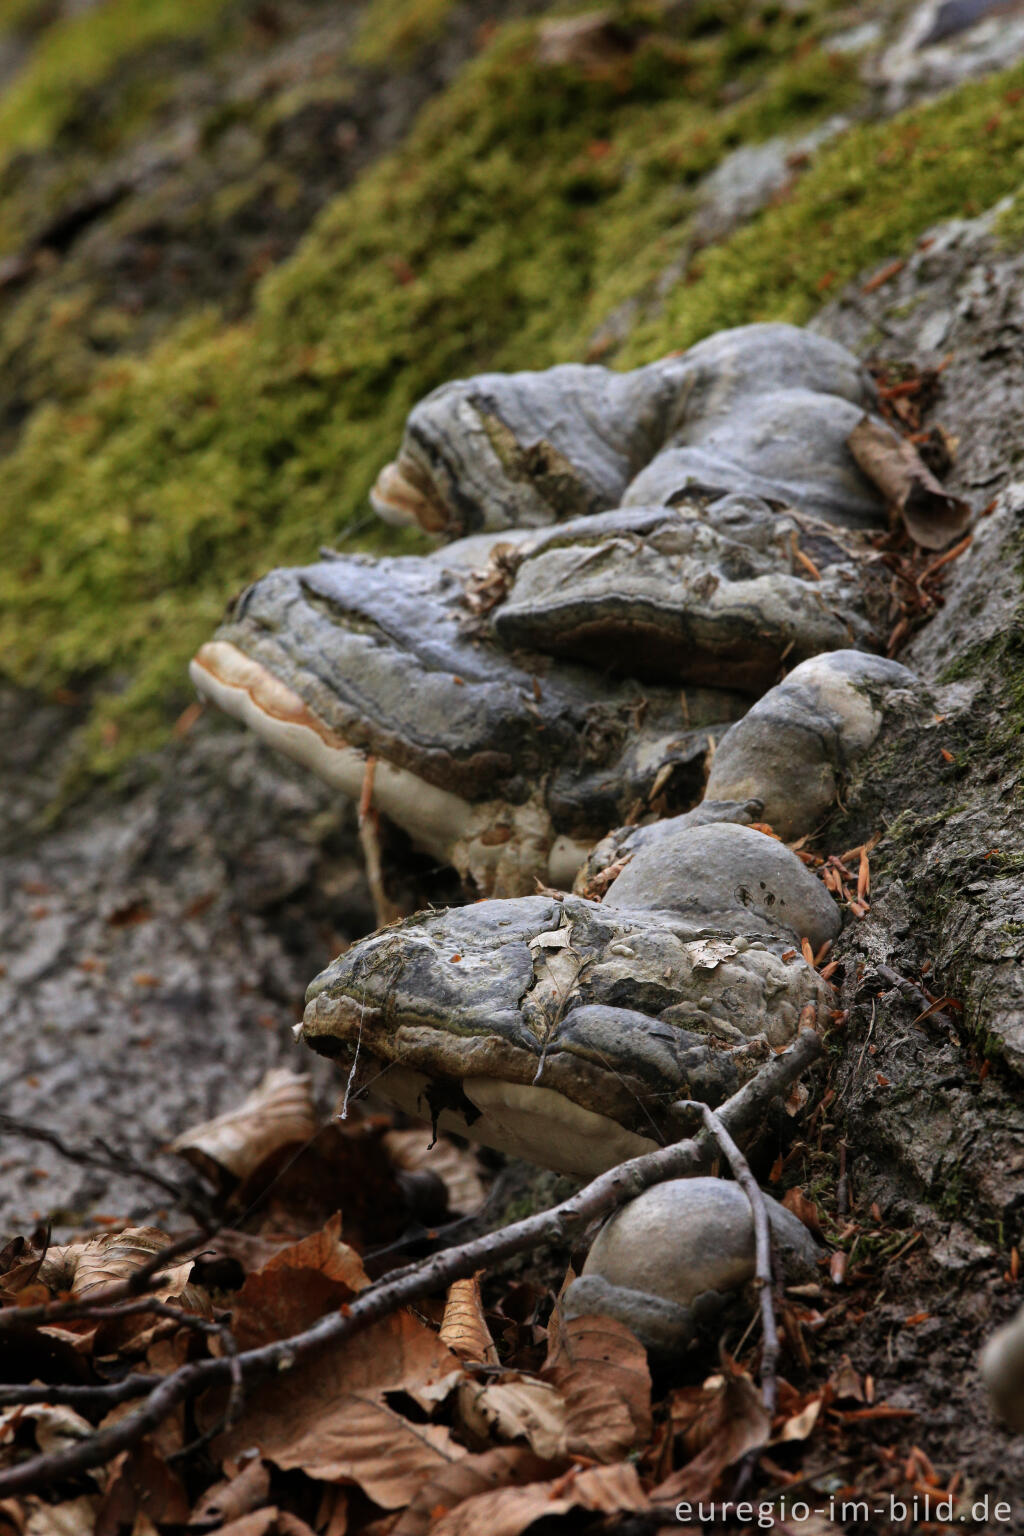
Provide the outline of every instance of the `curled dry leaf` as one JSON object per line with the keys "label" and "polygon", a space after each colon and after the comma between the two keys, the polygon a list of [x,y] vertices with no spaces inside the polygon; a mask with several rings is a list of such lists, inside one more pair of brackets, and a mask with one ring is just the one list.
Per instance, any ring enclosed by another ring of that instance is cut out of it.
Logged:
{"label": "curled dry leaf", "polygon": [[651,1383],[645,1347],[625,1325],[610,1318],[595,1316],[568,1319],[561,1317],[542,1372],[543,1379],[556,1387],[565,1399],[567,1446],[571,1454],[581,1454],[603,1463],[616,1461],[649,1438],[651,1431]]}
{"label": "curled dry leaf", "polygon": [[483,1442],[524,1440],[537,1456],[551,1460],[565,1456],[567,1449],[567,1416],[565,1400],[555,1386],[533,1378],[511,1375],[495,1382],[480,1382],[467,1378],[458,1385],[458,1411],[461,1424],[468,1434]]}
{"label": "curled dry leaf", "polygon": [[277,1251],[257,1272],[248,1275],[236,1299],[231,1328],[240,1350],[255,1348],[301,1331],[325,1313],[335,1310],[369,1282],[359,1255],[341,1239],[341,1215],[336,1213],[319,1232]]}
{"label": "curled dry leaf", "polygon": [[269,1492],[270,1484],[269,1474],[262,1460],[257,1457],[248,1462],[236,1476],[215,1485],[206,1492],[192,1511],[188,1521],[189,1527],[205,1530],[223,1526],[249,1513],[263,1505]]}
{"label": "curled dry leaf", "polygon": [[499,1447],[478,1455],[470,1456],[441,1468],[420,1490],[398,1519],[390,1536],[425,1536],[434,1529],[434,1522],[467,1501],[479,1495],[538,1482],[564,1470],[564,1463],[551,1463],[522,1448]]}
{"label": "curled dry leaf", "polygon": [[49,1504],[40,1499],[27,1499],[24,1504],[24,1536],[95,1536],[97,1513],[96,1501],[87,1495],[57,1504]]}
{"label": "curled dry leaf", "polygon": [[[685,1466],[672,1474],[651,1493],[656,1504],[703,1500],[710,1497],[723,1471],[734,1464],[749,1452],[766,1444],[770,1434],[770,1420],[755,1385],[747,1374],[731,1371],[709,1378],[696,1396],[692,1391],[676,1395],[686,1412],[684,1443],[688,1449],[698,1442],[702,1447]],[[672,1421],[677,1422],[675,1400]]]}
{"label": "curled dry leaf", "polygon": [[807,1440],[818,1420],[823,1404],[823,1397],[818,1395],[805,1405],[803,1409],[786,1420],[776,1438],[782,1442]]}
{"label": "curled dry leaf", "polygon": [[619,1463],[582,1469],[574,1468],[560,1477],[547,1482],[535,1482],[519,1487],[507,1487],[468,1499],[430,1526],[431,1536],[517,1536],[539,1519],[568,1514],[577,1509],[612,1515],[622,1513],[639,1513],[650,1509],[650,1501],[644,1492],[632,1462]]}
{"label": "curled dry leaf", "polygon": [[6,1243],[0,1251],[0,1302],[14,1301],[23,1290],[35,1281],[44,1257],[43,1252],[37,1252],[23,1236],[16,1236]]}
{"label": "curled dry leaf", "polygon": [[939,550],[964,533],[972,518],[969,503],[948,493],[924,464],[912,443],[885,424],[864,416],[849,435],[847,443],[858,466],[878,488],[901,517],[911,538],[924,548]]}
{"label": "curled dry leaf", "polygon": [[[118,1233],[105,1233],[81,1243],[51,1248],[39,1271],[39,1276],[52,1292],[68,1292],[77,1299],[99,1299],[99,1294],[108,1287],[126,1281],[170,1244],[171,1239],[158,1228],[126,1228]],[[193,1265],[191,1259],[160,1272],[163,1277],[160,1284],[147,1289],[147,1293],[161,1300],[183,1297],[191,1289],[188,1284]],[[199,1297],[191,1297],[198,1306]]]}
{"label": "curled dry leaf", "polygon": [[44,1454],[65,1449],[69,1444],[85,1438],[92,1433],[93,1426],[83,1417],[67,1406],[43,1404],[11,1408],[0,1413],[0,1465],[11,1465],[16,1458],[15,1445],[16,1439],[23,1443],[30,1428],[37,1450]]}
{"label": "curled dry leaf", "polygon": [[483,1312],[479,1276],[475,1275],[467,1279],[455,1281],[450,1285],[439,1337],[460,1359],[487,1364],[498,1364],[498,1354]]}
{"label": "curled dry leaf", "polygon": [[865,1399],[864,1388],[858,1373],[854,1368],[848,1355],[844,1355],[839,1365],[830,1376],[828,1384],[836,1401],[853,1400],[864,1403]]}
{"label": "curled dry leaf", "polygon": [[[442,1425],[409,1421],[388,1402],[388,1393],[404,1393],[425,1408],[449,1394],[462,1374],[461,1364],[430,1329],[405,1312],[386,1318],[336,1347],[328,1348],[273,1381],[264,1383],[251,1394],[241,1423],[217,1439],[213,1450],[224,1460],[233,1460],[256,1444],[264,1458],[285,1470],[300,1469],[315,1479],[356,1482],[374,1502],[389,1510],[408,1505],[424,1482],[449,1463],[468,1454]],[[213,1423],[220,1405],[203,1402],[203,1417]]]}
{"label": "curled dry leaf", "polygon": [[783,1197],[782,1204],[801,1220],[805,1226],[817,1236],[821,1236],[821,1224],[816,1204],[808,1199],[797,1186],[786,1191]]}
{"label": "curled dry leaf", "polygon": [[454,1212],[468,1212],[477,1210],[486,1199],[486,1189],[481,1175],[479,1159],[475,1151],[460,1149],[446,1137],[440,1135],[434,1143],[427,1127],[389,1131],[384,1137],[384,1143],[392,1162],[396,1167],[408,1172],[430,1171],[441,1179],[447,1191],[449,1209]]}
{"label": "curled dry leaf", "polygon": [[219,1176],[220,1170],[225,1170],[239,1180],[244,1180],[268,1158],[286,1146],[302,1145],[316,1134],[316,1122],[309,1077],[278,1068],[268,1072],[256,1090],[247,1096],[239,1106],[182,1134],[171,1145],[170,1150],[184,1157],[204,1172]]}

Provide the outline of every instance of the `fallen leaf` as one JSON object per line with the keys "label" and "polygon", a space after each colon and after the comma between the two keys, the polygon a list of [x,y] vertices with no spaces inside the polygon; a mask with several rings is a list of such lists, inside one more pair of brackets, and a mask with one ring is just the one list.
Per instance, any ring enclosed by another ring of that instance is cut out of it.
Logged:
{"label": "fallen leaf", "polygon": [[[237,1458],[245,1449],[258,1444],[262,1456],[284,1470],[299,1469],[315,1479],[356,1482],[374,1502],[389,1510],[408,1504],[423,1483],[445,1465],[467,1455],[444,1426],[408,1420],[385,1400],[389,1392],[405,1393],[423,1406],[446,1396],[462,1376],[462,1365],[429,1328],[405,1312],[388,1317],[335,1347],[325,1347],[317,1355],[260,1386],[251,1395],[241,1422],[214,1441],[214,1451],[223,1461]],[[203,1400],[204,1417],[214,1422],[217,1408]]]}
{"label": "fallen leaf", "polygon": [[559,1316],[556,1338],[549,1343],[549,1353],[541,1374],[543,1379],[558,1388],[566,1402],[566,1434],[569,1453],[586,1455],[599,1462],[615,1462],[636,1446],[644,1444],[651,1434],[651,1384],[645,1347],[624,1324],[609,1318],[596,1316],[568,1319]]}
{"label": "fallen leaf", "polygon": [[751,1451],[768,1443],[771,1424],[756,1387],[748,1375],[731,1370],[711,1378],[700,1390],[700,1399],[687,1398],[687,1406],[696,1410],[683,1439],[688,1449],[700,1440],[704,1445],[685,1466],[673,1473],[651,1493],[652,1501],[657,1504],[674,1503],[681,1500],[702,1500],[710,1496],[723,1471]]}
{"label": "fallen leaf", "polygon": [[546,1462],[524,1448],[499,1447],[481,1454],[467,1457],[444,1467],[422,1487],[393,1528],[391,1536],[427,1536],[435,1521],[469,1500],[501,1489],[533,1484],[564,1471],[564,1463]]}
{"label": "fallen leaf", "polygon": [[265,1536],[274,1531],[277,1523],[278,1511],[276,1507],[269,1506],[247,1514],[219,1528],[215,1536]]}
{"label": "fallen leaf", "polygon": [[170,1150],[184,1157],[204,1172],[216,1175],[223,1169],[241,1181],[253,1173],[262,1162],[285,1146],[302,1145],[316,1134],[316,1123],[309,1078],[284,1069],[274,1069],[266,1074],[258,1088],[234,1109],[191,1129],[172,1141]]}
{"label": "fallen leaf", "polygon": [[26,1522],[24,1528],[25,1536],[95,1536],[97,1503],[90,1496],[83,1496],[72,1500],[52,1505],[35,1498],[25,1501]]}
{"label": "fallen leaf", "polygon": [[460,1359],[487,1364],[498,1364],[497,1350],[483,1314],[479,1275],[455,1281],[450,1285],[439,1337]]}
{"label": "fallen leaf", "polygon": [[257,1272],[248,1275],[236,1299],[231,1328],[239,1349],[249,1349],[299,1333],[326,1313],[335,1310],[370,1282],[358,1253],[341,1240],[341,1215],[336,1213],[319,1232],[277,1251]]}
{"label": "fallen leaf", "polygon": [[816,1205],[812,1201],[808,1200],[799,1187],[795,1187],[786,1191],[783,1197],[782,1204],[801,1220],[816,1235],[821,1235],[821,1225]]}
{"label": "fallen leaf", "polygon": [[924,548],[940,550],[965,531],[971,520],[971,508],[965,501],[946,492],[922,461],[915,447],[886,424],[865,415],[849,435],[846,441],[858,466],[878,488],[901,517],[912,539]]}
{"label": "fallen leaf", "polygon": [[835,1400],[853,1400],[861,1402],[865,1400],[864,1390],[858,1372],[853,1368],[849,1355],[844,1355],[839,1365],[829,1378],[828,1384]]}
{"label": "fallen leaf", "polygon": [[464,1429],[484,1443],[494,1439],[505,1443],[522,1438],[537,1456],[550,1460],[564,1457],[567,1450],[567,1416],[565,1400],[557,1387],[533,1378],[511,1374],[505,1379],[480,1382],[467,1378],[458,1385],[458,1413]]}
{"label": "fallen leaf", "polygon": [[139,1518],[143,1517],[156,1525],[180,1526],[188,1519],[190,1503],[181,1480],[148,1440],[144,1440],[131,1451],[121,1454],[114,1462],[98,1513],[97,1526],[100,1531],[137,1530]]}
{"label": "fallen leaf", "polygon": [[15,1436],[31,1426],[36,1448],[43,1454],[65,1449],[71,1444],[86,1438],[93,1432],[93,1425],[69,1407],[61,1405],[38,1404],[17,1406],[0,1412],[0,1464],[11,1465],[20,1453],[15,1449]]}
{"label": "fallen leaf", "polygon": [[776,1438],[782,1442],[806,1440],[811,1433],[820,1415],[823,1403],[822,1396],[816,1396],[800,1412],[787,1419]]}
{"label": "fallen leaf", "polygon": [[217,1483],[206,1492],[193,1509],[188,1520],[189,1527],[209,1527],[223,1525],[251,1512],[263,1504],[270,1489],[270,1476],[262,1460],[256,1456],[234,1477]]}
{"label": "fallen leaf", "polygon": [[487,1196],[477,1153],[471,1149],[459,1149],[448,1137],[440,1136],[434,1141],[427,1127],[386,1132],[384,1144],[395,1166],[407,1172],[429,1171],[440,1177],[447,1191],[449,1209],[454,1212],[468,1212],[478,1210]]}
{"label": "fallen leaf", "polygon": [[575,1509],[611,1514],[647,1511],[650,1501],[643,1490],[635,1467],[628,1461],[610,1465],[572,1470],[553,1481],[532,1483],[521,1487],[508,1487],[469,1498],[430,1527],[431,1536],[517,1536],[537,1520],[566,1514]]}
{"label": "fallen leaf", "polygon": [[[39,1277],[53,1292],[67,1291],[77,1299],[83,1299],[128,1279],[171,1243],[171,1239],[158,1228],[125,1228],[118,1233],[104,1233],[85,1242],[50,1248],[39,1270]],[[194,1265],[190,1259],[161,1271],[163,1282],[146,1292],[160,1300],[168,1300],[184,1295]]]}

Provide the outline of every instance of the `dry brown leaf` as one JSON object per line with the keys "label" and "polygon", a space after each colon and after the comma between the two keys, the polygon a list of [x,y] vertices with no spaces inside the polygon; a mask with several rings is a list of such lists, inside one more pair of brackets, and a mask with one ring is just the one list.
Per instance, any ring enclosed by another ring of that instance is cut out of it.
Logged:
{"label": "dry brown leaf", "polygon": [[685,1436],[689,1448],[698,1439],[703,1447],[686,1465],[672,1474],[651,1493],[652,1502],[660,1504],[702,1500],[710,1497],[723,1471],[752,1450],[766,1444],[770,1434],[770,1420],[754,1384],[747,1374],[730,1371],[709,1379],[700,1390],[700,1398],[688,1393],[685,1402],[691,1418]]}
{"label": "dry brown leaf", "polygon": [[863,1403],[865,1399],[864,1389],[859,1374],[853,1367],[849,1356],[844,1354],[839,1365],[831,1375],[828,1384],[836,1400],[855,1400]]}
{"label": "dry brown leaf", "polygon": [[823,1404],[823,1397],[817,1396],[807,1403],[800,1412],[790,1417],[783,1425],[776,1439],[783,1442],[806,1440],[811,1433],[820,1415]]}
{"label": "dry brown leaf", "polygon": [[104,1532],[135,1531],[141,1517],[155,1524],[181,1526],[188,1519],[190,1503],[181,1480],[148,1440],[143,1440],[137,1447],[118,1456],[112,1465],[97,1518],[98,1531]]}
{"label": "dry brown leaf", "polygon": [[623,1323],[599,1316],[567,1319],[560,1317],[556,1337],[551,1342],[541,1377],[558,1388],[566,1402],[566,1430],[569,1453],[586,1455],[599,1462],[614,1462],[628,1453],[634,1446],[644,1444],[651,1434],[650,1376],[644,1346]]}
{"label": "dry brown leaf", "polygon": [[25,1536],[94,1536],[96,1525],[96,1502],[92,1497],[83,1496],[54,1506],[36,1498],[25,1500]]}
{"label": "dry brown leaf", "polygon": [[315,1479],[357,1482],[374,1502],[389,1510],[409,1503],[421,1485],[444,1465],[467,1455],[443,1426],[409,1421],[386,1401],[386,1393],[402,1392],[424,1407],[450,1393],[462,1373],[461,1364],[430,1329],[405,1312],[390,1317],[263,1385],[252,1394],[242,1421],[215,1442],[214,1451],[223,1459],[233,1459],[255,1444],[265,1458],[285,1470],[299,1468]]}
{"label": "dry brown leaf", "polygon": [[482,1176],[478,1154],[472,1149],[460,1149],[446,1137],[440,1135],[434,1143],[428,1128],[389,1131],[382,1139],[394,1166],[408,1172],[430,1171],[441,1179],[447,1191],[449,1209],[454,1212],[469,1212],[477,1210],[485,1201],[487,1192]]}
{"label": "dry brown leaf", "polygon": [[26,1516],[24,1506],[20,1500],[11,1499],[0,1501],[0,1536],[24,1536]]}
{"label": "dry brown leaf", "polygon": [[460,1383],[458,1391],[458,1410],[461,1424],[468,1433],[486,1444],[493,1440],[508,1442],[522,1438],[539,1457],[550,1459],[564,1457],[567,1451],[566,1405],[562,1394],[553,1385],[528,1377],[511,1375],[497,1381],[481,1383],[469,1378]]}
{"label": "dry brown leaf", "polygon": [[[84,1242],[50,1249],[40,1269],[40,1279],[53,1291],[69,1291],[74,1298],[83,1299],[107,1287],[127,1280],[170,1243],[171,1239],[158,1228],[126,1228],[119,1233],[104,1233]],[[162,1283],[146,1291],[159,1300],[168,1300],[185,1295],[193,1265],[190,1259],[162,1271]]]}
{"label": "dry brown leaf", "polygon": [[249,1513],[219,1528],[215,1536],[267,1536],[276,1529],[278,1513],[276,1506],[270,1506]]}
{"label": "dry brown leaf", "polygon": [[37,1250],[22,1236],[16,1236],[7,1242],[0,1251],[0,1300],[12,1301],[28,1286],[34,1283],[45,1254]]}
{"label": "dry brown leaf", "polygon": [[478,1274],[469,1278],[452,1282],[449,1288],[439,1338],[462,1360],[494,1365],[498,1364],[498,1354],[484,1315]]}
{"label": "dry brown leaf", "polygon": [[912,443],[885,424],[865,415],[849,435],[846,441],[857,464],[900,515],[912,539],[924,548],[940,550],[965,531],[971,522],[972,513],[969,504],[947,492],[924,464]]}
{"label": "dry brown leaf", "polygon": [[782,1204],[802,1221],[805,1226],[817,1236],[821,1236],[821,1224],[816,1204],[808,1199],[798,1187],[793,1187],[784,1193]]}
{"label": "dry brown leaf", "polygon": [[317,1318],[339,1307],[369,1282],[358,1253],[341,1240],[341,1215],[333,1215],[322,1230],[276,1251],[261,1269],[247,1277],[236,1299],[231,1327],[239,1348],[245,1350],[293,1335],[311,1325]]}
{"label": "dry brown leaf", "polygon": [[66,1449],[69,1445],[88,1437],[93,1431],[93,1425],[70,1407],[60,1405],[38,1404],[11,1408],[0,1412],[0,1465],[10,1465],[18,1458],[14,1448],[15,1436],[23,1436],[30,1424],[38,1451],[45,1454]]}
{"label": "dry brown leaf", "polygon": [[574,1468],[555,1480],[499,1489],[466,1500],[430,1526],[430,1536],[517,1536],[537,1519],[562,1515],[578,1509],[610,1514],[647,1511],[651,1504],[643,1490],[635,1467],[628,1462],[582,1469]]}
{"label": "dry brown leaf", "polygon": [[235,1520],[261,1506],[269,1493],[270,1476],[262,1460],[257,1457],[253,1459],[234,1477],[216,1484],[206,1492],[192,1511],[188,1521],[189,1526],[207,1528]]}
{"label": "dry brown leaf", "polygon": [[171,1143],[170,1150],[184,1157],[204,1172],[217,1175],[222,1169],[240,1180],[247,1178],[268,1158],[287,1146],[304,1144],[316,1135],[316,1122],[309,1077],[279,1067],[268,1072],[256,1090],[247,1096],[239,1106],[182,1134]]}
{"label": "dry brown leaf", "polygon": [[498,1447],[479,1455],[470,1456],[444,1467],[422,1487],[395,1525],[391,1536],[427,1536],[435,1520],[472,1498],[504,1488],[519,1487],[551,1477],[565,1470],[565,1462],[553,1463],[542,1460],[525,1448]]}
{"label": "dry brown leaf", "polygon": [[348,1528],[348,1515],[349,1493],[346,1488],[324,1484],[322,1488],[320,1501],[314,1521],[314,1526],[321,1536],[346,1536]]}

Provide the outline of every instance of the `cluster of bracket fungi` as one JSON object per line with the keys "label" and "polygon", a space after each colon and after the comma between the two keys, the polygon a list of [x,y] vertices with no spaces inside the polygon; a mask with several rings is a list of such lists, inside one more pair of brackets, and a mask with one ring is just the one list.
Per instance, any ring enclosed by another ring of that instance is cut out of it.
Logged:
{"label": "cluster of bracket fungi", "polygon": [[[192,664],[199,692],[348,796],[366,800],[462,877],[470,903],[397,920],[352,946],[311,983],[300,1036],[317,1051],[338,1058],[354,1085],[436,1126],[566,1173],[588,1176],[684,1134],[678,1101],[722,1102],[805,1023],[823,1024],[835,1004],[812,958],[840,930],[841,910],[790,846],[821,824],[849,768],[895,713],[926,708],[922,686],[908,668],[883,658],[888,596],[872,536],[885,529],[901,471],[919,500],[928,475],[881,418],[871,378],[846,349],[809,331],[774,323],[719,333],[686,352],[629,373],[576,365],[513,375],[486,375],[442,386],[412,410],[397,459],[380,474],[372,502],[387,521],[415,524],[446,541],[428,555],[385,558],[331,553],[308,567],[273,571],[244,592]],[[624,1314],[654,1348],[687,1339],[703,1302],[750,1276],[753,1252],[750,1211],[735,1184],[691,1179],[650,1191],[623,1211],[595,1243],[576,1303]],[[637,1273],[637,1258],[683,1233],[691,1259],[682,1263],[675,1238],[669,1286]],[[814,1244],[798,1221],[772,1202],[777,1239],[799,1260],[814,1263]]]}

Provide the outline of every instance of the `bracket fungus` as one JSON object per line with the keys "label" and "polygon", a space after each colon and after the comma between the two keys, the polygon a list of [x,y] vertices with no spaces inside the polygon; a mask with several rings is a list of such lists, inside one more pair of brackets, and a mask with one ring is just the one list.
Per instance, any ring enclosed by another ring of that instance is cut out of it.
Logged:
{"label": "bracket fungus", "polygon": [[664,504],[694,484],[764,496],[801,507],[808,514],[856,528],[878,523],[878,496],[849,453],[845,439],[875,403],[871,379],[857,360],[840,345],[789,324],[758,324],[717,333],[683,353],[624,374],[598,366],[564,365],[540,373],[490,374],[442,385],[411,412],[398,456],[380,475],[371,500],[380,515],[452,537],[479,530],[538,526],[627,504]]}
{"label": "bracket fungus", "polygon": [[[790,850],[744,823],[767,820],[783,838],[810,832],[837,792],[845,767],[874,739],[889,709],[917,699],[916,679],[903,667],[876,657],[887,622],[871,530],[885,527],[885,501],[851,454],[847,438],[877,403],[869,375],[845,348],[792,325],[753,325],[712,336],[687,352],[626,374],[575,364],[537,373],[483,376],[442,386],[412,410],[398,458],[381,473],[372,500],[381,515],[455,540],[425,557],[331,556],[306,567],[274,571],[243,592],[192,664],[198,690],[346,794],[384,813],[484,899],[470,906],[420,913],[358,942],[312,982],[300,1034],[316,1050],[341,1060],[350,1082],[440,1127],[568,1173],[591,1174],[682,1134],[678,1099],[719,1103],[809,1019],[825,1020],[832,993],[805,956],[837,933],[838,908]],[[563,896],[580,870],[597,885]]]}
{"label": "bracket fungus", "polygon": [[845,771],[875,742],[886,719],[902,709],[921,710],[928,704],[916,673],[895,661],[853,650],[843,650],[805,660],[763,696],[718,744],[707,785],[708,798],[722,800],[756,798],[762,803],[764,817],[782,838],[798,837],[813,830],[834,801]]}
{"label": "bracket fungus", "polygon": [[771,1050],[795,1039],[804,1010],[822,1024],[831,1006],[831,990],[785,936],[768,935],[755,919],[750,937],[699,917],[640,905],[615,909],[577,897],[533,896],[418,914],[352,946],[313,980],[300,1033],[309,1045],[355,1072],[354,1084],[436,1126],[560,1171],[588,1176],[679,1136],[684,1129],[672,1107],[682,1097],[718,1104],[752,1075]]}
{"label": "bracket fungus", "polygon": [[[568,1318],[596,1313],[616,1318],[630,1328],[655,1355],[670,1356],[688,1345],[700,1325],[709,1322],[734,1294],[755,1277],[755,1245],[753,1219],[748,1198],[738,1184],[713,1177],[699,1177],[665,1182],[648,1189],[613,1215],[598,1232],[579,1277],[568,1286],[561,1305]],[[815,1278],[820,1250],[809,1232],[795,1215],[769,1196],[763,1196],[771,1233],[786,1272],[793,1278]]]}
{"label": "bracket fungus", "polygon": [[884,525],[884,501],[849,453],[846,437],[873,405],[873,385],[858,361],[837,344],[788,325],[754,325],[716,335],[683,354],[626,374],[576,364],[533,374],[489,375],[442,386],[412,411],[397,462],[382,473],[372,500],[382,513],[458,540],[428,557],[333,556],[306,567],[274,571],[243,592],[191,666],[198,691],[351,798],[360,798],[373,763],[371,802],[481,895],[522,895],[540,882],[567,887],[596,839],[656,801],[657,814],[683,813],[700,802],[715,743],[792,661],[880,643],[885,606],[866,530]]}

